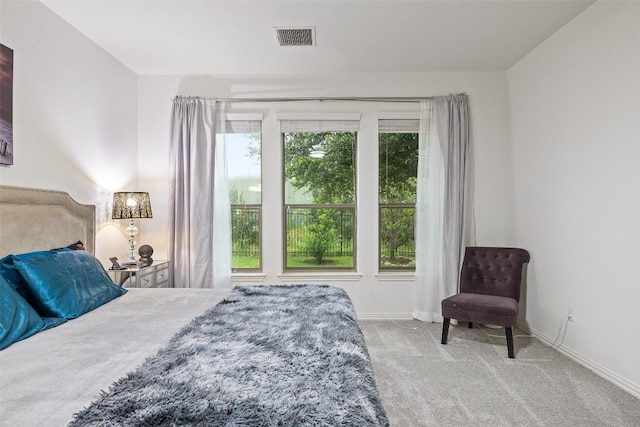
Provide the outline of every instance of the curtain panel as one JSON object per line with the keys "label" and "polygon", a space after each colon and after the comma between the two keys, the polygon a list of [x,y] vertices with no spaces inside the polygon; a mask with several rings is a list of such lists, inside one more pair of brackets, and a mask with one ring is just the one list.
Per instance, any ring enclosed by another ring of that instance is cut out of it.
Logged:
{"label": "curtain panel", "polygon": [[216,131],[217,104],[215,100],[190,97],[178,97],[173,100],[170,134],[170,182],[169,255],[174,265],[174,287],[226,287],[230,285],[231,260],[231,231],[226,164],[224,149],[224,130]]}
{"label": "curtain panel", "polygon": [[475,229],[473,220],[472,169],[468,96],[463,94],[436,97],[432,100],[423,101],[421,107],[421,124],[419,144],[418,177],[416,208],[416,278],[414,318],[425,321],[442,322],[441,300],[457,292],[460,267],[466,246],[475,244]]}

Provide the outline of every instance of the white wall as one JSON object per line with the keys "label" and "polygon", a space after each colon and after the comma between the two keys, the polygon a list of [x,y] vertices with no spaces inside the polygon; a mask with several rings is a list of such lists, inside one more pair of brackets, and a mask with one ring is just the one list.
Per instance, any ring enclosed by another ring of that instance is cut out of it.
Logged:
{"label": "white wall", "polygon": [[510,155],[508,232],[507,240],[529,249],[532,255],[527,291],[525,324],[542,336],[553,341],[570,306],[575,320],[569,324],[561,349],[640,397],[640,311],[637,306],[640,296],[640,280],[637,269],[640,258],[640,109],[640,2],[597,2],[507,71],[511,109],[513,142]]}
{"label": "white wall", "polygon": [[[104,261],[114,255],[124,258],[126,243],[122,224],[113,224],[109,219],[110,193],[119,190],[150,191],[155,219],[137,222],[140,229],[138,244],[149,243],[155,248],[154,259],[166,258],[168,221],[168,136],[171,100],[176,94],[212,97],[250,96],[427,96],[466,91],[470,97],[477,164],[477,204],[478,242],[484,244],[505,244],[504,227],[504,159],[508,133],[506,77],[504,72],[452,73],[351,74],[313,76],[246,77],[192,76],[136,76],[38,2],[4,1],[0,2],[0,42],[14,49],[14,121],[15,165],[0,168],[1,184],[37,187],[67,191],[80,202],[96,204],[98,208],[97,256]],[[376,282],[374,257],[361,249],[376,246],[368,241],[370,233],[360,242],[362,279],[358,282],[342,283],[351,293],[360,312],[366,314],[408,315],[412,311],[413,281]],[[279,282],[280,264],[271,262],[265,270],[267,282]],[[278,132],[273,115],[265,114],[265,127]],[[270,241],[280,240],[274,228]],[[372,119],[374,109],[368,108],[368,120]],[[271,159],[277,161],[278,157],[270,151]]]}
{"label": "white wall", "polygon": [[137,76],[38,2],[4,1],[0,2],[0,42],[14,50],[14,89],[13,94],[14,166],[0,166],[0,184],[33,187],[65,191],[82,203],[97,205],[98,230],[96,254],[104,263],[113,255],[124,257],[126,241],[119,226],[109,225],[107,209],[112,191],[136,185],[137,175]]}
{"label": "white wall", "polygon": [[[168,211],[155,208],[161,203],[168,203],[169,131],[171,100],[176,94],[208,97],[248,97],[391,96],[400,97],[442,95],[464,91],[469,94],[476,165],[476,214],[478,244],[501,245],[508,243],[505,238],[506,148],[508,136],[508,107],[505,72],[465,73],[340,74],[328,76],[230,77],[206,76],[139,76],[139,153],[140,187],[151,189],[154,207],[154,229],[144,231],[147,240],[154,248],[159,259],[166,255]],[[248,111],[264,113],[263,138],[264,268],[264,283],[280,283],[287,279],[281,276],[281,236],[281,220],[278,214],[281,204],[279,173],[267,172],[267,165],[280,165],[280,142],[275,111],[325,111],[331,109],[350,112],[362,112],[362,122],[375,123],[377,111],[417,109],[416,105],[335,104],[324,102],[268,105],[235,103],[228,106],[233,112]],[[352,298],[360,316],[409,316],[413,310],[414,280],[377,280],[375,221],[360,221],[359,226],[361,231],[358,243],[360,279],[353,281],[336,279],[332,284],[344,287]],[[360,210],[364,205],[375,211],[376,189],[369,188],[377,179],[374,171],[360,168]],[[376,163],[375,150],[361,150],[359,155],[373,155],[371,163]],[[377,134],[366,136],[361,133],[360,139],[377,141]],[[270,219],[268,212],[276,212]]]}

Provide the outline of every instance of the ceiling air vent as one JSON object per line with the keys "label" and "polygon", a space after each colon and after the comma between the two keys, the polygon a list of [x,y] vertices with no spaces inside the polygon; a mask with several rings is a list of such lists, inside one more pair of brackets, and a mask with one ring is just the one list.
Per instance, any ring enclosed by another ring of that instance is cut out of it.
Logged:
{"label": "ceiling air vent", "polygon": [[315,46],[315,27],[274,27],[277,40],[280,46]]}

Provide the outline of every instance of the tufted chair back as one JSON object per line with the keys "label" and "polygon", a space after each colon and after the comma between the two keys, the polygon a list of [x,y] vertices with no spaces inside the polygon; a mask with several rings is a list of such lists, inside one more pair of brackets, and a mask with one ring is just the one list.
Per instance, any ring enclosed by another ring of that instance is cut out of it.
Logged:
{"label": "tufted chair back", "polygon": [[523,266],[531,259],[527,250],[516,248],[484,247],[467,247],[464,258],[460,276],[460,292],[478,294],[493,295],[512,298],[519,302]]}

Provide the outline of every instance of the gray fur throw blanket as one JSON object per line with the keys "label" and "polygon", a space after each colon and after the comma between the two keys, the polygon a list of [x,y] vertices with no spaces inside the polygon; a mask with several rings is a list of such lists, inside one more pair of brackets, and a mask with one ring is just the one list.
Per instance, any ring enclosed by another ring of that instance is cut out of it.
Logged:
{"label": "gray fur throw blanket", "polygon": [[297,285],[293,286],[236,286],[227,298],[195,319],[174,336],[167,346],[148,359],[137,369],[118,381],[87,408],[76,414],[70,426],[377,426],[389,426],[375,382],[367,348],[350,299],[342,289],[321,285]]}

